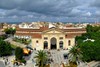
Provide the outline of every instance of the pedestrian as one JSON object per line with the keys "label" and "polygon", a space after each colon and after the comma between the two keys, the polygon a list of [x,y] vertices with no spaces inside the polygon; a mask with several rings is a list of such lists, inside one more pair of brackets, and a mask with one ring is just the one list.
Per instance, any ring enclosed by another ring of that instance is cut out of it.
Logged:
{"label": "pedestrian", "polygon": [[13,67],[15,67],[15,63],[13,63]]}
{"label": "pedestrian", "polygon": [[5,61],[5,65],[7,65],[7,61]]}
{"label": "pedestrian", "polygon": [[62,60],[60,66],[60,67],[64,67],[63,66]]}
{"label": "pedestrian", "polygon": [[5,60],[5,57],[3,57],[3,60]]}
{"label": "pedestrian", "polygon": [[5,62],[6,60],[7,64],[9,64],[8,57],[6,57]]}
{"label": "pedestrian", "polygon": [[8,56],[6,59],[7,63],[8,61]]}
{"label": "pedestrian", "polygon": [[80,61],[78,61],[79,66],[80,65]]}
{"label": "pedestrian", "polygon": [[34,59],[32,59],[32,62],[34,62]]}

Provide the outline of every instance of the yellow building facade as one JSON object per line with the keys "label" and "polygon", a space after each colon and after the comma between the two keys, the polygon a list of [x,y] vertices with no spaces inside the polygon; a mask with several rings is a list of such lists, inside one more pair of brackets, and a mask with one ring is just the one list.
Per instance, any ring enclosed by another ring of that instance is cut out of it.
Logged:
{"label": "yellow building facade", "polygon": [[[21,36],[25,37],[26,36],[30,36],[32,41],[32,47],[36,49],[36,50],[51,49],[69,49],[73,46],[75,45],[75,37],[81,35],[82,33],[86,33],[86,30],[84,29],[71,29],[73,30],[69,29],[64,29],[50,28],[46,29],[44,28],[40,28],[40,31],[39,29],[35,30],[30,30],[32,31],[28,30],[22,29],[16,31],[15,37],[16,36],[20,36],[21,38]],[[24,30],[24,32],[20,32],[23,30]]]}

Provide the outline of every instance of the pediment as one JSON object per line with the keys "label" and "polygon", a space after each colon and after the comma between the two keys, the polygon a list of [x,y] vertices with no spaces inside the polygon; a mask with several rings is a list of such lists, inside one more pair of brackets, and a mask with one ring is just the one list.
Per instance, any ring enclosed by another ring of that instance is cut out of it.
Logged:
{"label": "pediment", "polygon": [[60,33],[64,34],[64,31],[60,30],[61,29],[51,28],[53,29],[48,29],[48,30],[41,32],[44,34],[48,33],[51,34],[56,33]]}

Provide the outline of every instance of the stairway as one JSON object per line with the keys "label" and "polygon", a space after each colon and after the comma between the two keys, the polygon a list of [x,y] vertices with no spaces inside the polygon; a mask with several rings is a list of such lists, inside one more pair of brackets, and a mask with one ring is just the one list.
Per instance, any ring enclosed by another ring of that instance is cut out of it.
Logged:
{"label": "stairway", "polygon": [[54,50],[52,51],[51,52],[51,58],[53,59],[53,63],[51,63],[50,67],[60,67],[60,65],[63,61],[64,63],[64,60],[63,53],[62,53],[59,51]]}

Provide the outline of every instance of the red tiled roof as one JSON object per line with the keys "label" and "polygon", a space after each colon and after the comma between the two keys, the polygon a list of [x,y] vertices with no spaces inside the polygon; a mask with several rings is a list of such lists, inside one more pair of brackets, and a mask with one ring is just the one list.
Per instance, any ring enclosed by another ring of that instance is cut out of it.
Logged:
{"label": "red tiled roof", "polygon": [[38,29],[20,29],[22,28],[18,29],[15,31],[20,31],[31,32],[42,32],[42,30]]}
{"label": "red tiled roof", "polygon": [[25,36],[31,36],[33,38],[42,38],[41,34],[37,33],[17,33],[14,35]]}
{"label": "red tiled roof", "polygon": [[32,38],[42,38],[42,35],[37,33],[34,33],[32,36]]}
{"label": "red tiled roof", "polygon": [[40,27],[40,29],[27,29],[21,28],[17,28],[16,31],[20,31],[31,32],[41,32],[48,29],[48,27]]}
{"label": "red tiled roof", "polygon": [[73,32],[82,31],[86,31],[86,29],[84,28],[80,29],[62,29],[63,31],[68,32]]}
{"label": "red tiled roof", "polygon": [[46,25],[45,27],[40,27],[40,29],[44,31],[44,30],[48,30],[49,29]]}
{"label": "red tiled roof", "polygon": [[83,34],[81,33],[67,33],[65,36],[65,38],[72,38],[77,36],[81,36]]}
{"label": "red tiled roof", "polygon": [[32,34],[30,33],[15,33],[15,35],[26,36],[32,36]]}
{"label": "red tiled roof", "polygon": [[73,27],[73,25],[69,24],[67,25],[65,26],[67,27]]}
{"label": "red tiled roof", "polygon": [[[32,36],[32,38],[42,38],[42,34],[41,34],[37,32],[42,32],[49,29],[48,27],[40,27],[40,29],[27,29],[17,28],[16,34],[14,35],[19,35],[24,36],[22,35],[28,36]],[[80,36],[82,33],[77,33],[81,31],[87,31],[86,30],[86,29],[59,29],[65,32],[77,32],[75,33],[68,33],[64,36],[67,38],[71,38],[76,36]],[[21,31],[23,33],[18,33],[17,31]],[[31,32],[36,32],[34,33],[30,33]],[[28,33],[24,33],[24,32],[28,32]],[[86,32],[82,32],[84,33]]]}
{"label": "red tiled roof", "polygon": [[65,38],[73,38],[75,36],[69,35],[65,35]]}
{"label": "red tiled roof", "polygon": [[[31,32],[42,32],[49,29],[48,27],[40,27],[40,29],[29,29],[17,28],[16,31],[20,31]],[[61,29],[62,31],[67,32],[73,32],[82,31],[86,31],[86,29],[84,28],[80,29],[74,28],[76,29]]]}

